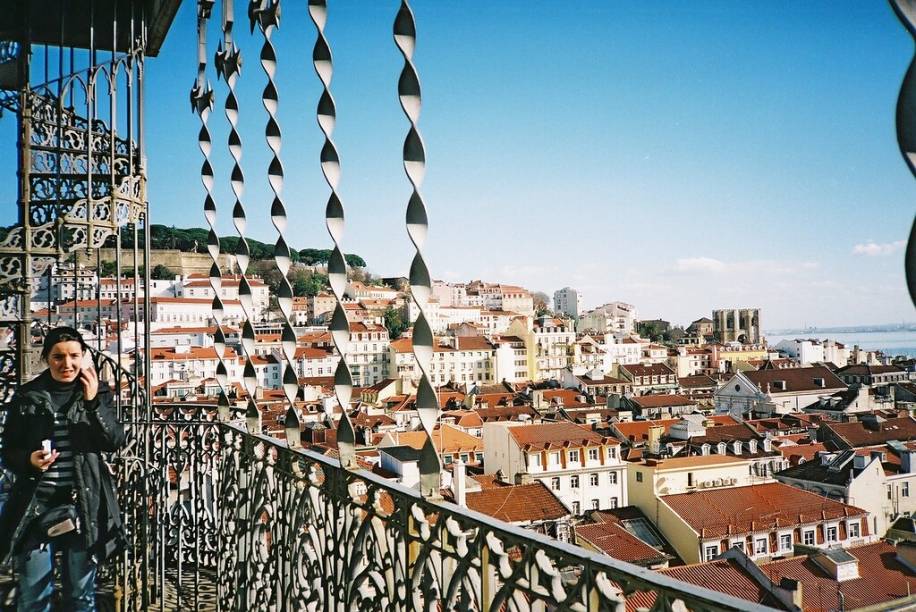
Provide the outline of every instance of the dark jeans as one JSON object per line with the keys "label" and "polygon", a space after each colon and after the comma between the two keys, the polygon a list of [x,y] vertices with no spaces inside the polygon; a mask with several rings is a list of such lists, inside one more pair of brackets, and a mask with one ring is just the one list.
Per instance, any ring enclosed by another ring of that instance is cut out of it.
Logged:
{"label": "dark jeans", "polygon": [[19,576],[18,585],[18,611],[23,612],[46,612],[51,610],[51,597],[53,593],[53,572],[52,561],[56,552],[62,551],[62,609],[77,612],[95,612],[95,586],[96,564],[84,544],[75,537],[69,538],[63,535],[58,542],[43,545],[30,551],[20,553],[16,558],[16,569]]}
{"label": "dark jeans", "polygon": [[[96,563],[80,536],[73,532],[55,538],[52,542],[20,552],[15,558],[16,570],[18,574],[18,611],[23,612],[49,612],[54,588],[53,577],[53,564],[56,554],[60,551],[62,559],[61,575],[62,581],[62,609],[75,612],[95,612],[95,587]],[[72,501],[70,491],[57,491],[50,499],[41,499],[41,511],[60,504]]]}

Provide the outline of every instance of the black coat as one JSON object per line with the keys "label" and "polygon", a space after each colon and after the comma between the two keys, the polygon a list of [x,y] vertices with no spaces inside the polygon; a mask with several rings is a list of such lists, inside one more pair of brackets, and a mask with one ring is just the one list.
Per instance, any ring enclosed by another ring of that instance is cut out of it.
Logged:
{"label": "black coat", "polygon": [[[117,420],[110,390],[104,385],[100,385],[96,399],[86,402],[80,392],[67,411],[71,446],[74,456],[74,486],[78,487],[78,511],[80,516],[82,537],[92,553],[100,561],[114,552],[123,541],[123,528],[111,475],[99,453],[116,451],[126,442],[125,430]],[[53,438],[55,407],[47,390],[51,377],[47,370],[20,388],[10,406],[3,432],[2,461],[16,478],[0,519],[0,564],[7,562],[10,554],[18,551],[29,524],[40,512],[35,490],[45,473],[31,466],[30,454],[41,448],[41,440]]]}

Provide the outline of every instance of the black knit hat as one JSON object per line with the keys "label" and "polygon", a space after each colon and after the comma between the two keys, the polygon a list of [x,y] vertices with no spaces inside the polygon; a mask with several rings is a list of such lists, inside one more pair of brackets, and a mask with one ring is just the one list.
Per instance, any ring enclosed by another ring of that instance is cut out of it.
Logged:
{"label": "black knit hat", "polygon": [[75,341],[80,343],[83,352],[89,349],[79,331],[71,327],[63,326],[54,328],[48,332],[45,338],[41,353],[41,359],[46,360],[54,345],[61,342]]}

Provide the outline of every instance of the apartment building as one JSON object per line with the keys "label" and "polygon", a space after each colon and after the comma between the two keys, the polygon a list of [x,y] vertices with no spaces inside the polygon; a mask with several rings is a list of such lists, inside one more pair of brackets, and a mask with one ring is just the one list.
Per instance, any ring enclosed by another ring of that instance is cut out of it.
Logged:
{"label": "apartment building", "polygon": [[531,425],[515,422],[485,422],[483,428],[484,462],[488,473],[500,472],[510,482],[525,482],[540,481],[552,491],[573,514],[627,505],[626,481],[626,466],[620,457],[618,441],[599,434],[588,428],[567,422],[547,423]]}

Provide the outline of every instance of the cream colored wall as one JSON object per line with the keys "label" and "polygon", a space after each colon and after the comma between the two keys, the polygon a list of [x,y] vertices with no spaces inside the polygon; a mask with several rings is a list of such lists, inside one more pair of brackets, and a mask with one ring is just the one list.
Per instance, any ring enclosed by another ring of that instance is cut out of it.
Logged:
{"label": "cream colored wall", "polygon": [[[726,481],[733,478],[737,481],[733,484],[715,488],[722,488],[742,486],[753,484],[749,471],[748,462],[741,462],[734,465],[717,465],[683,468],[675,470],[667,469],[656,473],[656,492],[660,495],[683,493],[693,490],[703,490],[699,483],[719,479]],[[694,484],[693,488],[688,489],[688,475],[692,471]]]}
{"label": "cream colored wall", "polygon": [[645,513],[676,551],[683,561],[687,564],[697,563],[701,561],[699,547],[699,534],[694,530],[661,499],[657,498],[651,513]]}

